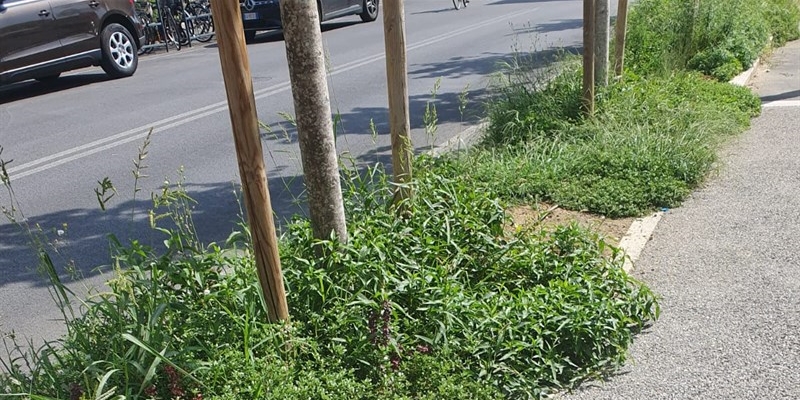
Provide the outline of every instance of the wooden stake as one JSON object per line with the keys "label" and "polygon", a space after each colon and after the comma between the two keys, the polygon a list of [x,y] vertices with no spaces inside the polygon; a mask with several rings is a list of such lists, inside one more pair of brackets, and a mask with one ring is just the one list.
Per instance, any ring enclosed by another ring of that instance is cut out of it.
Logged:
{"label": "wooden stake", "polygon": [[584,26],[583,39],[584,43],[583,56],[583,92],[584,112],[590,116],[594,113],[594,41],[595,30],[594,26],[595,14],[595,0],[584,0]]}
{"label": "wooden stake", "polygon": [[595,0],[595,31],[594,44],[595,52],[594,81],[597,86],[607,86],[608,82],[608,76],[609,68],[608,64],[609,58],[610,20],[609,0]]}
{"label": "wooden stake", "polygon": [[392,165],[395,183],[399,185],[395,197],[396,202],[411,197],[411,191],[408,186],[412,177],[412,149],[410,137],[410,122],[407,77],[406,42],[403,0],[383,0],[383,9],[388,97],[392,152]]}
{"label": "wooden stake", "polygon": [[278,250],[277,240],[266,176],[265,168],[248,57],[246,48],[239,4],[234,1],[213,1],[211,5],[214,18],[215,31],[226,91],[245,203],[252,238],[258,277],[267,307],[269,320],[273,322],[288,320],[289,316]]}
{"label": "wooden stake", "polygon": [[618,11],[615,29],[615,64],[614,69],[616,77],[622,76],[624,69],[624,54],[626,38],[627,22],[628,0],[618,0]]}

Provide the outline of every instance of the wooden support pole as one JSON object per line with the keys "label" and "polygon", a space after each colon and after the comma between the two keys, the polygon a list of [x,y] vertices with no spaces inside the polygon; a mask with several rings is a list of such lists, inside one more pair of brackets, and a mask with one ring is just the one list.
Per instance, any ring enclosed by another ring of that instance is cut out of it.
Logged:
{"label": "wooden support pole", "polygon": [[392,166],[395,183],[399,185],[395,197],[395,201],[406,199],[411,196],[411,191],[407,185],[412,179],[412,157],[413,151],[410,138],[410,124],[407,74],[406,41],[403,0],[383,0],[383,11],[388,97],[392,153]]}
{"label": "wooden support pole", "polygon": [[590,116],[594,113],[594,56],[594,40],[595,30],[594,26],[595,16],[595,0],[584,0],[584,13],[583,17],[584,23],[583,42],[584,40],[583,59],[583,94],[584,112]]}
{"label": "wooden support pole", "polygon": [[245,203],[253,244],[253,248],[259,280],[267,307],[269,320],[273,322],[288,320],[289,316],[282,274],[276,234],[266,176],[263,154],[248,56],[246,48],[239,4],[234,1],[213,1],[211,5],[214,18],[215,31],[227,97]]}
{"label": "wooden support pole", "polygon": [[618,0],[618,9],[615,27],[615,59],[614,71],[616,76],[622,76],[624,69],[624,54],[626,38],[627,22],[628,0]]}
{"label": "wooden support pole", "polygon": [[602,87],[608,85],[608,76],[609,68],[608,64],[609,58],[610,26],[610,19],[609,0],[595,0],[595,31],[594,44],[595,52],[594,81],[597,86]]}

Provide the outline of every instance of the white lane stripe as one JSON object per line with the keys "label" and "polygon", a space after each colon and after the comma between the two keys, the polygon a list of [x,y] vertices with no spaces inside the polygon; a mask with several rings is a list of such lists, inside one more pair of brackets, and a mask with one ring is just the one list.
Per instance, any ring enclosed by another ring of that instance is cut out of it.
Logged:
{"label": "white lane stripe", "polygon": [[[155,132],[172,128],[224,111],[228,109],[226,100],[150,123],[98,140],[25,163],[8,169],[9,176],[18,179],[56,167],[72,161],[146,137],[151,129]],[[407,47],[407,51],[411,51],[438,43],[471,31],[477,30],[500,21],[514,17],[518,17],[538,11],[540,7],[535,7],[525,11],[509,13],[486,21],[418,42]],[[386,58],[384,52],[356,60],[333,68],[329,75],[334,76]],[[289,90],[291,86],[289,82],[283,82],[254,92],[255,99],[262,99]]]}
{"label": "white lane stripe", "polygon": [[764,103],[763,102],[762,107],[800,107],[800,100],[776,100],[778,101],[773,101]]}

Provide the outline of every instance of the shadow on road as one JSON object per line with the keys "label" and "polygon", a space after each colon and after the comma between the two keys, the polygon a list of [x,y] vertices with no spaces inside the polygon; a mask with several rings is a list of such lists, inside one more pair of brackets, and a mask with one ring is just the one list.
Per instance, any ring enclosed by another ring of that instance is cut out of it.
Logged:
{"label": "shadow on road", "polygon": [[485,4],[488,5],[498,5],[513,4],[536,3],[544,3],[560,1],[561,0],[496,0]]}
{"label": "shadow on road", "polygon": [[[577,54],[580,49],[576,47],[566,47],[528,53],[487,53],[474,57],[455,57],[442,62],[409,65],[409,80],[418,79],[458,79],[467,76],[488,76],[503,71],[516,62],[524,62],[525,67],[533,70],[550,66],[556,62],[565,54]],[[435,106],[437,114],[437,125],[452,123],[473,123],[482,118],[485,113],[485,104],[492,96],[491,87],[481,88],[460,88],[456,91],[439,91],[435,96],[428,94],[409,96],[410,123],[412,130],[425,128],[424,114],[427,104]],[[379,135],[388,134],[388,109],[384,107],[360,107],[349,112],[333,115],[335,124],[337,135],[373,135],[372,126]],[[297,131],[293,123],[286,121],[269,124],[261,135],[264,140],[278,140],[294,144],[297,140]]]}
{"label": "shadow on road", "polygon": [[83,86],[104,82],[111,79],[104,73],[96,73],[92,72],[88,73],[64,76],[51,83],[43,83],[32,80],[25,81],[4,86],[0,86],[0,105],[30,98]]}
{"label": "shadow on road", "polygon": [[762,96],[761,101],[766,103],[767,102],[777,101],[791,99],[800,97],[800,90],[793,90],[795,91],[790,91],[774,95]]}
{"label": "shadow on road", "polygon": [[[124,245],[134,240],[161,251],[167,235],[149,228],[148,212],[153,206],[149,193],[139,193],[139,199],[115,204],[113,197],[104,211],[99,208],[73,209],[32,217],[26,223],[35,231],[40,231],[58,251],[50,249],[49,253],[65,281],[69,281],[66,266],[73,265],[83,278],[90,278],[110,270],[111,258],[110,234],[116,236]],[[197,202],[192,209],[192,216],[201,243],[222,242],[238,227],[243,211],[237,198],[240,193],[240,184],[232,182],[222,182],[207,185],[185,184],[185,190]],[[3,256],[0,260],[0,288],[7,284],[24,281],[32,286],[43,286],[47,284],[35,270],[37,259],[35,248],[26,238],[27,233],[17,226],[11,224],[0,213],[0,250]],[[306,215],[305,209],[298,204],[303,194],[302,177],[282,178],[269,179],[272,204],[279,226],[296,214]],[[0,204],[7,201],[5,197],[0,197]],[[171,227],[163,219],[165,227]],[[61,236],[58,230],[65,231]],[[163,209],[159,213],[167,211]]]}
{"label": "shadow on road", "polygon": [[[258,32],[254,40],[247,45],[266,43],[280,42],[285,40],[282,29],[275,29],[271,30],[263,31]],[[345,21],[341,22],[323,22],[321,25],[321,30],[323,33],[355,25],[361,23],[358,21]],[[215,42],[204,46],[206,48],[219,48]]]}

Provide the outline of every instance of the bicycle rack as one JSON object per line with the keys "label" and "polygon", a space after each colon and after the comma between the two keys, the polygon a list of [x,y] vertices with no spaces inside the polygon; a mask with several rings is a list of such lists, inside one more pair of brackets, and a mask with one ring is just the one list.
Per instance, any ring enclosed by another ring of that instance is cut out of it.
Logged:
{"label": "bicycle rack", "polygon": [[[156,48],[163,46],[166,52],[169,52],[170,43],[162,34],[164,25],[162,0],[146,0],[142,2],[137,2],[137,6],[143,3],[153,5],[158,15],[157,21],[146,24],[145,29],[155,30],[162,42],[154,43],[141,46],[141,50],[145,50]],[[192,15],[187,12],[183,3],[181,7],[182,17],[181,24],[193,24],[196,19],[203,18],[214,18],[211,12],[196,15]],[[192,29],[192,35],[188,37],[187,47],[192,47],[192,41],[202,42],[198,38],[200,37],[194,29]],[[201,36],[214,34],[212,29],[211,33],[206,33]],[[181,28],[187,30],[187,26],[185,25]]]}

